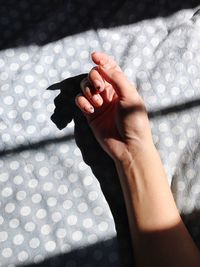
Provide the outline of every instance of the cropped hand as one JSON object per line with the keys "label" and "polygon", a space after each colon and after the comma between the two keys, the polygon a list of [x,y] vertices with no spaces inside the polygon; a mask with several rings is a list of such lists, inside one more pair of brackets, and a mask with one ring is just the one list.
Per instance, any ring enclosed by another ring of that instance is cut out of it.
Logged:
{"label": "cropped hand", "polygon": [[138,93],[135,86],[129,81],[121,69],[113,59],[104,53],[94,52],[92,55],[92,59],[96,66],[91,70],[86,78],[81,81],[81,85],[82,93],[76,96],[76,104],[83,112],[97,140],[105,151],[115,160],[121,160],[129,155],[134,155],[138,149],[144,148],[146,145],[153,144],[150,126],[144,102],[140,95]]}

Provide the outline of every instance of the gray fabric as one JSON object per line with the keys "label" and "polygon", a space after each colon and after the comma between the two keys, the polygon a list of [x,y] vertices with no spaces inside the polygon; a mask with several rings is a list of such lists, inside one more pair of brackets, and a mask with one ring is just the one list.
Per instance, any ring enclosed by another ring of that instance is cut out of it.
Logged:
{"label": "gray fabric", "polygon": [[[167,18],[149,19],[136,23],[104,29],[91,29],[72,35],[57,37],[48,44],[48,39],[53,31],[63,31],[47,17],[38,25],[45,31],[36,34],[39,41],[26,43],[22,46],[4,49],[0,53],[0,80],[1,84],[0,113],[0,157],[0,267],[11,267],[40,262],[46,266],[85,266],[120,266],[118,246],[123,247],[116,238],[115,224],[109,206],[116,212],[117,205],[122,212],[120,190],[115,172],[109,165],[104,168],[96,166],[96,172],[107,179],[102,188],[93,172],[84,162],[81,154],[73,138],[74,125],[72,121],[64,130],[59,131],[50,119],[54,109],[53,101],[59,92],[44,90],[50,85],[65,78],[89,71],[92,65],[89,54],[95,50],[102,50],[114,56],[129,78],[137,83],[138,89],[145,101],[151,122],[153,137],[166,169],[176,201],[190,232],[197,243],[199,239],[198,220],[192,220],[194,211],[198,219],[199,183],[199,133],[200,119],[199,114],[200,90],[200,41],[200,14],[193,15],[198,8],[183,10]],[[57,16],[61,23],[64,15],[60,9],[53,13],[49,8],[46,14]],[[133,266],[130,258],[132,253],[130,248],[126,249],[127,261],[123,266]],[[127,227],[123,236],[125,244],[129,234]],[[102,189],[107,195],[112,194],[110,199],[105,200]],[[9,29],[3,38],[9,41]],[[74,121],[82,120],[79,113]],[[23,44],[19,37],[15,44]],[[91,163],[88,159],[85,151],[86,163]],[[35,37],[31,35],[26,40],[31,40]],[[23,1],[22,10],[27,5]],[[95,158],[99,158],[95,150]],[[94,151],[91,146],[89,151]]]}

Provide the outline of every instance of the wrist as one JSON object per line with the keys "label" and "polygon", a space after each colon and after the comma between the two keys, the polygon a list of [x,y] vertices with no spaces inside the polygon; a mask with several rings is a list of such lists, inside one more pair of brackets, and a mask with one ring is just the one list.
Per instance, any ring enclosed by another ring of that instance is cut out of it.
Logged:
{"label": "wrist", "polygon": [[152,140],[147,142],[142,142],[132,145],[128,145],[127,147],[121,155],[121,156],[114,160],[116,166],[123,168],[125,168],[125,169],[131,166],[133,162],[138,163],[141,161],[142,162],[144,162],[145,158],[151,157],[152,155],[153,154],[158,153],[158,152]]}

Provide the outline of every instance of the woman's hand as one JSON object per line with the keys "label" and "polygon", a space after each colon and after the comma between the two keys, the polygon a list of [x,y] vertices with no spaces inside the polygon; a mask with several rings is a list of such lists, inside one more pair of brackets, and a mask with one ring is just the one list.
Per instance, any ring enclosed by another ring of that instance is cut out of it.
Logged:
{"label": "woman's hand", "polygon": [[85,115],[92,130],[97,140],[105,151],[115,160],[122,160],[133,156],[139,149],[144,148],[144,146],[153,144],[149,122],[144,103],[133,84],[129,81],[115,61],[110,57],[104,53],[94,52],[92,55],[92,59],[96,66],[89,72],[88,77],[81,81],[82,94],[77,95],[76,99],[76,103]]}

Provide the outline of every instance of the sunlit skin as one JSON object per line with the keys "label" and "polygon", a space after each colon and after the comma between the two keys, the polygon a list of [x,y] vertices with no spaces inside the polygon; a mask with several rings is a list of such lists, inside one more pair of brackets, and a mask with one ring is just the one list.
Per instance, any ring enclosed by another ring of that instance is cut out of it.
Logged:
{"label": "sunlit skin", "polygon": [[88,73],[88,77],[81,81],[81,88],[82,92],[76,97],[76,104],[83,112],[98,142],[114,161],[119,177],[126,205],[136,266],[141,267],[196,267],[200,266],[200,254],[198,249],[193,241],[182,220],[177,208],[168,182],[166,173],[158,152],[153,142],[150,126],[144,102],[138,93],[136,87],[127,78],[121,69],[113,59],[104,53],[96,52],[91,55],[93,61],[96,66]]}

